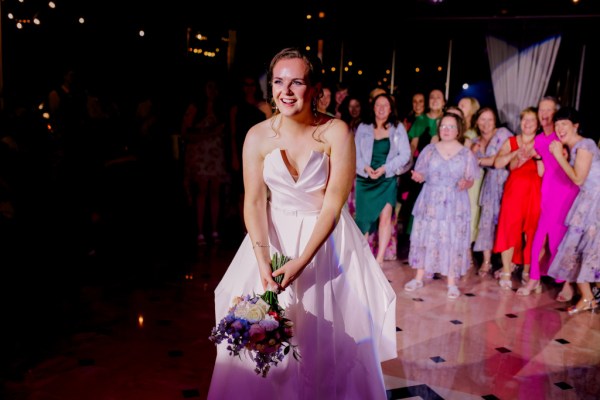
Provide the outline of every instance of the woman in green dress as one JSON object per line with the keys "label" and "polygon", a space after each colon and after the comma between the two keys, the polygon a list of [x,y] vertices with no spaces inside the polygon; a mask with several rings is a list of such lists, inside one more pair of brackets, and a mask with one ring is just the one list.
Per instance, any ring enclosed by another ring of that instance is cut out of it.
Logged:
{"label": "woman in green dress", "polygon": [[371,115],[368,121],[359,125],[355,135],[356,151],[356,223],[365,236],[377,230],[379,238],[376,258],[380,265],[384,262],[385,250],[391,238],[392,224],[397,196],[397,182],[396,175],[402,171],[402,167],[410,160],[410,147],[407,134],[403,124],[399,122],[393,100],[388,94],[380,94],[372,100],[373,107]]}

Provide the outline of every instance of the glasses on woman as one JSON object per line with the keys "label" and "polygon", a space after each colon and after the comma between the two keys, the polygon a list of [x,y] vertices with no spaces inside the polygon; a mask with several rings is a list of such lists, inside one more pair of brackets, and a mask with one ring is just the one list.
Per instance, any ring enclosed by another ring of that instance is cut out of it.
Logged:
{"label": "glasses on woman", "polygon": [[443,124],[438,128],[441,130],[453,130],[457,129],[457,126],[455,125],[451,125]]}

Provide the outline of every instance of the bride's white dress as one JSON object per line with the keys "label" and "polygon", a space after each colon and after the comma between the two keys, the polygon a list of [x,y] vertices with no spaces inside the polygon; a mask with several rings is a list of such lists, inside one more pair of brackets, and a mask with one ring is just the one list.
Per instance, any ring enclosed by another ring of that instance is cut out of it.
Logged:
{"label": "bride's white dress", "polygon": [[[287,400],[308,399],[370,400],[386,398],[380,362],[396,357],[395,293],[372,254],[366,241],[345,207],[337,226],[298,279],[279,296],[279,301],[295,324],[295,341],[302,358],[298,363],[289,353],[282,363],[270,369],[266,379],[254,373],[254,364],[250,357],[231,357],[226,349],[226,343],[219,344],[208,399],[283,399]],[[317,221],[329,175],[329,157],[325,154],[313,151],[306,166],[296,182],[292,177],[284,161],[281,149],[274,149],[264,160],[263,179],[270,189],[269,224],[269,238],[272,252],[277,251],[293,258],[298,256],[305,246]],[[215,308],[217,322],[225,316],[234,297],[244,294],[263,293],[252,243],[247,235],[215,291]]]}

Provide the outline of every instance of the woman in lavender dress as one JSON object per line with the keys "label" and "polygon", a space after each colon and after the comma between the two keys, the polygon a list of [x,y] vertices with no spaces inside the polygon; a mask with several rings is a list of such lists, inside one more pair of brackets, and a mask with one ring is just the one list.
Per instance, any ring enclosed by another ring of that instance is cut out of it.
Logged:
{"label": "woman in lavender dress", "polygon": [[494,244],[501,200],[503,193],[504,184],[508,176],[508,170],[504,168],[494,169],[494,162],[497,154],[506,140],[513,135],[506,127],[497,128],[497,119],[495,111],[488,107],[484,107],[476,114],[475,125],[478,137],[474,139],[472,149],[478,159],[479,165],[484,167],[485,171],[479,201],[481,208],[477,237],[474,244],[473,251],[483,252],[483,262],[479,270],[479,276],[484,277],[490,272],[492,251]]}
{"label": "woman in lavender dress", "polygon": [[416,277],[404,285],[404,290],[413,291],[423,287],[423,279],[426,273],[430,274],[437,273],[447,276],[448,284],[448,298],[455,299],[461,294],[456,284],[456,279],[465,274],[470,266],[470,204],[468,191],[480,171],[475,157],[471,151],[463,146],[465,126],[460,116],[448,113],[444,115],[439,126],[440,142],[428,144],[419,155],[411,178],[418,182],[425,182],[412,211],[414,219],[410,239],[409,264],[417,270]]}
{"label": "woman in lavender dress", "polygon": [[[591,290],[590,283],[600,281],[600,151],[593,140],[583,137],[578,133],[579,123],[579,116],[576,110],[569,107],[559,109],[554,116],[555,129],[561,143],[555,141],[550,144],[550,151],[567,175],[576,185],[580,186],[580,190],[565,220],[568,230],[560,244],[556,255],[549,269],[549,276],[569,282],[576,282],[581,294],[581,298],[577,304],[568,309],[569,316],[584,311],[597,309],[598,305]],[[570,163],[565,156],[562,144],[566,144],[570,152]]]}

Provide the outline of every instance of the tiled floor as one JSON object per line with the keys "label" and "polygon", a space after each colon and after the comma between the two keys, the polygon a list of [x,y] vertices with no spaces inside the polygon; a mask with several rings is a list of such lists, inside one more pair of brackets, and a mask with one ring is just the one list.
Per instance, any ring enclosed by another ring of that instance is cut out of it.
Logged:
{"label": "tiled floor", "polygon": [[[503,292],[492,278],[482,279],[472,273],[459,282],[463,295],[454,301],[447,300],[444,279],[429,280],[423,289],[410,293],[402,291],[403,284],[413,276],[413,271],[399,261],[385,262],[384,271],[397,293],[397,322],[398,358],[384,363],[383,368],[390,399],[598,399],[600,395],[600,316],[589,312],[570,317],[566,313],[563,304],[553,301],[558,288],[545,281],[543,294],[520,298],[513,292]],[[205,398],[210,380],[215,352],[207,337],[214,322],[213,307],[213,290],[232,256],[237,243],[203,247],[189,264],[171,270],[168,263],[152,271],[139,270],[133,279],[89,279],[77,288],[78,304],[58,313],[60,327],[51,329],[52,339],[21,357],[16,357],[4,386],[4,398],[12,400],[160,400]],[[102,265],[96,265],[98,277],[103,275]],[[154,279],[141,279],[152,272]]]}

